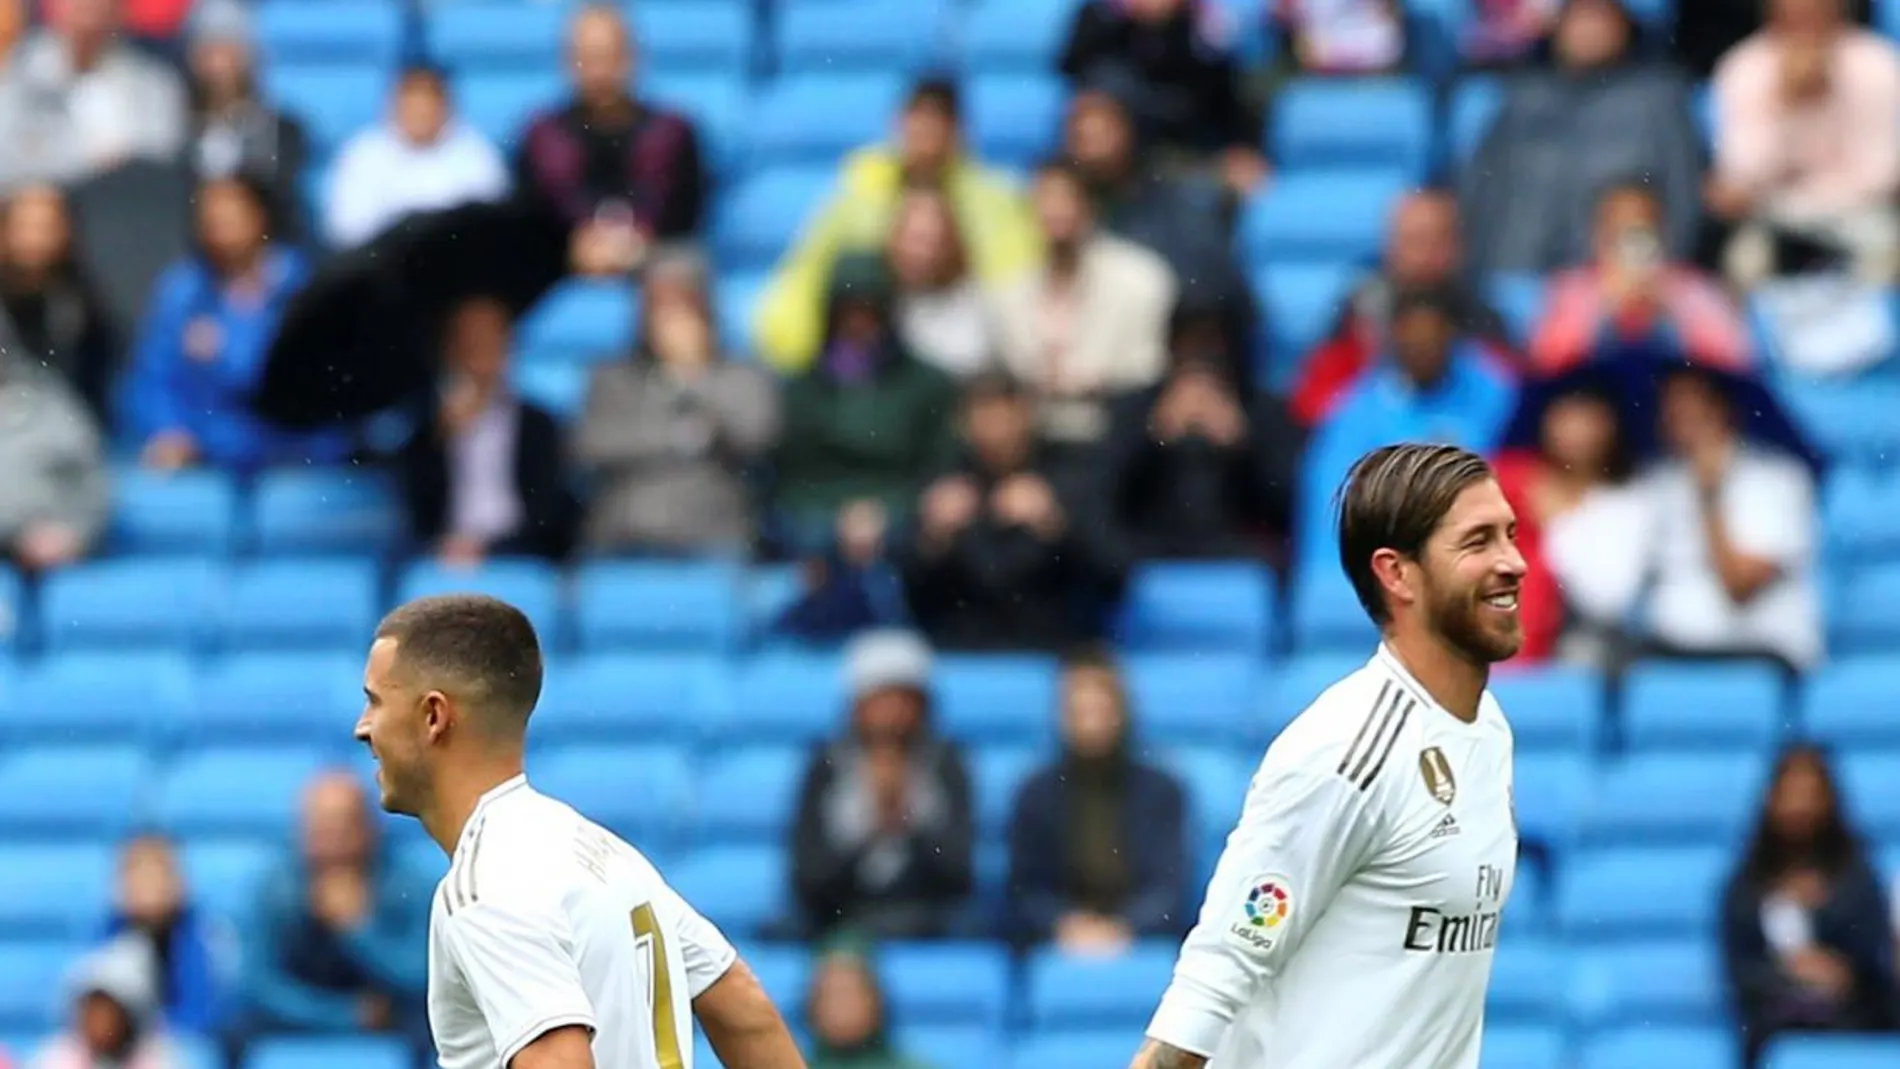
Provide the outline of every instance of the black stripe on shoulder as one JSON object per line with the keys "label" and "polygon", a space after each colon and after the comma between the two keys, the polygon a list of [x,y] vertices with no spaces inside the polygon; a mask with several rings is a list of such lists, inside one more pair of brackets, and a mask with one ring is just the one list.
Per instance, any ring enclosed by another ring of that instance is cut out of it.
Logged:
{"label": "black stripe on shoulder", "polygon": [[1387,738],[1376,762],[1364,779],[1358,782],[1358,786],[1361,791],[1366,791],[1376,779],[1385,765],[1411,713],[1417,706],[1416,700],[1408,698],[1399,714],[1389,738]]}
{"label": "black stripe on shoulder", "polygon": [[1376,739],[1377,733],[1372,726],[1380,719],[1381,714],[1390,715],[1389,697],[1396,703],[1393,680],[1388,679],[1383,684],[1375,701],[1368,710],[1365,718],[1341,760],[1336,770],[1339,775],[1354,778],[1347,773],[1355,758],[1360,756],[1369,742]]}
{"label": "black stripe on shoulder", "polygon": [[485,815],[477,825],[471,841],[466,867],[467,875],[467,902],[472,904],[478,901],[477,884],[477,867],[478,857],[486,824]]}

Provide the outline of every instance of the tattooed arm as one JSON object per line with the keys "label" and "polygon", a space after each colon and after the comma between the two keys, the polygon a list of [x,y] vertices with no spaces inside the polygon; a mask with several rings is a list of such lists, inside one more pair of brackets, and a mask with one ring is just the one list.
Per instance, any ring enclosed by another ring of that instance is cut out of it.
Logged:
{"label": "tattooed arm", "polygon": [[1150,1038],[1144,1040],[1129,1069],[1201,1069],[1206,1065],[1207,1059],[1154,1039]]}

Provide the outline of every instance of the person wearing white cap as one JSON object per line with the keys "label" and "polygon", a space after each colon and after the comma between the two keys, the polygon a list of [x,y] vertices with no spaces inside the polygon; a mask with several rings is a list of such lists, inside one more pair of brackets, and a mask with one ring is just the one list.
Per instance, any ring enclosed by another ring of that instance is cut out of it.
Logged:
{"label": "person wearing white cap", "polygon": [[142,936],[123,935],[88,954],[75,964],[65,985],[73,1016],[70,1030],[49,1040],[27,1063],[27,1069],[175,1069],[183,1062],[161,1030],[155,959],[150,945]]}
{"label": "person wearing white cap", "polygon": [[848,734],[819,747],[804,778],[794,836],[794,884],[805,924],[814,934],[847,924],[880,937],[915,937],[940,934],[952,927],[972,885],[973,809],[970,778],[960,750],[931,731],[929,694],[933,655],[922,639],[906,631],[875,631],[860,636],[846,651],[843,676],[851,714]]}
{"label": "person wearing white cap", "polygon": [[307,136],[301,124],[263,99],[258,88],[255,27],[249,7],[240,0],[199,0],[190,19],[188,62],[193,113],[189,164],[200,178],[222,178],[242,174],[258,184],[269,194],[272,230],[278,237],[302,238],[301,182],[309,151]]}

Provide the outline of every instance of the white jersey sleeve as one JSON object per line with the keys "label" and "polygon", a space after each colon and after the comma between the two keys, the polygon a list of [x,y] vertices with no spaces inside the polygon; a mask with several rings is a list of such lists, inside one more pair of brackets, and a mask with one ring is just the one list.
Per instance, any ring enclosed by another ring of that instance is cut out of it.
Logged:
{"label": "white jersey sleeve", "polygon": [[696,999],[725,974],[737,960],[737,951],[718,928],[697,911],[666,884],[657,881],[656,898],[665,900],[665,913],[674,918],[673,930],[685,972],[688,999]]}
{"label": "white jersey sleeve", "polygon": [[566,912],[554,901],[541,902],[528,895],[516,894],[497,899],[485,897],[445,917],[445,943],[485,1021],[501,1066],[507,1066],[518,1053],[541,1034],[571,1024],[596,1029],[595,1013],[583,987],[576,944]]}
{"label": "white jersey sleeve", "polygon": [[1249,789],[1242,815],[1220,858],[1196,924],[1183,945],[1172,979],[1148,1028],[1149,1037],[1195,1055],[1210,1058],[1260,985],[1284,970],[1342,886],[1375,850],[1377,817],[1372,774],[1356,765],[1373,751],[1330,738],[1315,747],[1289,732],[1271,746]]}

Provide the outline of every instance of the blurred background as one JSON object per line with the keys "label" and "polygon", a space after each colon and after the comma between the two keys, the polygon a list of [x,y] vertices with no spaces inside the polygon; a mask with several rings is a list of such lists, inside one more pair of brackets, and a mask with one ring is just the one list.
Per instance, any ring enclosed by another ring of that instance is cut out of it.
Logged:
{"label": "blurred background", "polygon": [[1516,808],[1525,845],[1489,997],[1485,1069],[1867,1069],[1900,1065],[1894,878],[1900,877],[1900,396],[1894,294],[1900,161],[1900,3],[1767,0],[640,0],[588,9],[518,0],[0,0],[0,623],[0,1062],[46,1069],[399,1069],[428,1061],[422,1005],[428,901],[445,862],[412,824],[375,815],[352,724],[366,639],[387,606],[429,591],[483,589],[524,607],[544,636],[550,679],[532,734],[536,783],[628,837],[741,945],[822,1069],[1121,1066],[1131,1056],[1264,745],[1324,686],[1363,661],[1375,637],[1336,564],[1328,502],[1352,458],[1395,439],[1449,440],[1492,455],[1520,517],[1527,647],[1494,681],[1517,732]]}

